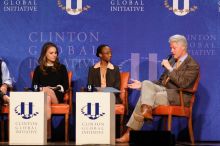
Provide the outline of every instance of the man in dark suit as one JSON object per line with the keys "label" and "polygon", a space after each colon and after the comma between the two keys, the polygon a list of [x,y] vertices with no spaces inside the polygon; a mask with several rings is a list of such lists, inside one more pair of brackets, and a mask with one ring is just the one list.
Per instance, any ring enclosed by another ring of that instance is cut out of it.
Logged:
{"label": "man in dark suit", "polygon": [[[141,95],[131,116],[127,124],[128,128],[129,127],[125,134],[120,138],[115,140],[118,142],[129,142],[129,136],[130,130],[140,130],[144,123],[144,119],[152,120],[153,119],[152,115],[152,111],[156,106],[161,105],[178,105],[180,104],[178,91],[177,88],[191,88],[194,84],[198,75],[199,71],[199,66],[196,62],[187,52],[187,41],[185,37],[181,35],[174,35],[169,38],[169,41],[172,55],[172,59],[164,59],[161,64],[164,66],[165,70],[158,81],[153,81],[153,82],[146,80],[142,82],[136,80],[131,84],[128,85],[129,88],[136,89],[141,89]],[[189,93],[184,93],[183,97],[185,106],[189,106],[190,101],[190,97]]]}

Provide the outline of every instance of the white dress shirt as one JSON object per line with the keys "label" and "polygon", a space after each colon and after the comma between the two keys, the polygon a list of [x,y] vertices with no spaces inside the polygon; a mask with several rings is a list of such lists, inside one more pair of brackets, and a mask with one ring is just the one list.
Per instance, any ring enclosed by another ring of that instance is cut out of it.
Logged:
{"label": "white dress shirt", "polygon": [[7,66],[5,62],[3,60],[1,64],[2,78],[2,84],[7,84],[8,86],[12,86],[12,79],[11,79],[9,71]]}

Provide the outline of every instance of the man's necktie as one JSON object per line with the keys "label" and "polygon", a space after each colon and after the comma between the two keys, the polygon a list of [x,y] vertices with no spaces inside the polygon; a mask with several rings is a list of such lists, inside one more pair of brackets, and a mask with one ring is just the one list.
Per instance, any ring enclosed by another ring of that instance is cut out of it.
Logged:
{"label": "man's necktie", "polygon": [[[174,69],[178,69],[181,64],[181,61],[179,60],[175,63],[174,68]],[[166,85],[170,79],[169,76],[164,80],[163,81],[162,83],[165,87]]]}
{"label": "man's necktie", "polygon": [[176,63],[175,69],[178,69],[181,63],[181,61],[179,59]]}

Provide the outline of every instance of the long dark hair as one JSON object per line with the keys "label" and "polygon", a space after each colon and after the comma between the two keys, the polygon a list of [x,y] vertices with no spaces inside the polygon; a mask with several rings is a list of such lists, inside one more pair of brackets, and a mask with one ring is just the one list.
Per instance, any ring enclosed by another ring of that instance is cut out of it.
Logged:
{"label": "long dark hair", "polygon": [[57,52],[57,57],[55,61],[53,66],[52,67],[53,70],[56,71],[59,69],[60,65],[59,59],[58,57],[59,51],[58,53],[58,48],[54,43],[50,42],[46,42],[42,47],[41,52],[41,54],[38,60],[38,62],[40,66],[41,71],[45,74],[46,74],[46,69],[45,69],[47,65],[46,65],[47,63],[46,54],[49,48],[51,47],[55,47]]}

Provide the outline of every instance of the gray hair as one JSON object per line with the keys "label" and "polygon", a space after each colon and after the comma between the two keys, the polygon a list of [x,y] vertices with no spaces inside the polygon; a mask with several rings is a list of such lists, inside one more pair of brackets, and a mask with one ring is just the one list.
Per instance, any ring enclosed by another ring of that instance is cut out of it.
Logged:
{"label": "gray hair", "polygon": [[183,46],[185,46],[186,51],[188,47],[188,45],[187,41],[185,37],[185,36],[177,34],[172,36],[169,38],[169,43],[174,42],[179,43],[179,42],[183,44]]}

